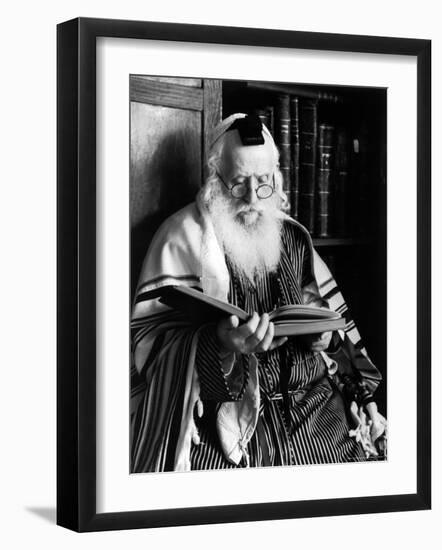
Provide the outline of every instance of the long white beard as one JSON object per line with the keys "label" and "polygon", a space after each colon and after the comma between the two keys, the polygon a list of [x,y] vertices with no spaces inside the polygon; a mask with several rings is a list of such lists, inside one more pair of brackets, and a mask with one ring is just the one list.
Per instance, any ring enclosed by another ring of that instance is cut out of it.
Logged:
{"label": "long white beard", "polygon": [[280,260],[281,250],[281,234],[282,218],[276,204],[276,197],[261,201],[257,206],[251,207],[245,204],[238,209],[231,201],[219,192],[214,192],[211,197],[208,206],[214,226],[217,237],[232,265],[239,276],[245,276],[250,282],[255,283],[258,278],[264,274],[274,272],[277,268]]}

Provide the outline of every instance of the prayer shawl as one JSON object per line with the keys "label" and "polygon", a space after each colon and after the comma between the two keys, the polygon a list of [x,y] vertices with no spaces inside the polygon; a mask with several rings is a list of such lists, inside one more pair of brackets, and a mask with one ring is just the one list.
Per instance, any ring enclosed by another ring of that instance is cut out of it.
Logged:
{"label": "prayer shawl", "polygon": [[[207,209],[198,197],[197,202],[189,205],[166,220],[157,232],[151,244],[143,265],[135,298],[131,324],[133,363],[144,383],[137,388],[132,388],[131,402],[132,406],[132,472],[146,472],[171,470],[182,471],[190,470],[190,453],[192,442],[197,445],[199,440],[193,414],[202,415],[202,403],[199,398],[199,386],[195,362],[199,329],[189,324],[184,315],[169,308],[155,299],[145,300],[145,293],[166,285],[177,284],[197,287],[210,296],[228,301],[229,276],[223,253],[216,237]],[[339,332],[343,343],[336,359],[339,369],[354,373],[365,382],[370,391],[374,391],[381,379],[380,373],[368,358],[355,324],[348,316],[348,309],[336,284],[327,267],[313,248],[309,233],[297,221],[281,214],[304,232],[311,251],[313,282],[303,289],[304,303],[325,306],[340,313],[346,320],[345,330]],[[251,355],[249,381],[241,400],[221,403],[217,416],[217,430],[223,453],[230,462],[238,464],[246,453],[246,447],[254,432],[257,423],[260,399],[256,356]],[[321,353],[329,369],[336,368],[336,364],[327,354]]]}

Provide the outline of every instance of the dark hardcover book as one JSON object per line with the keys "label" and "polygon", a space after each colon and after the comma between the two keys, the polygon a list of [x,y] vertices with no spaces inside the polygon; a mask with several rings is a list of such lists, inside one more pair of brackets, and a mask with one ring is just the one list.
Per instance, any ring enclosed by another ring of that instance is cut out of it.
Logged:
{"label": "dark hardcover book", "polygon": [[269,124],[270,126],[269,112],[267,108],[265,107],[261,108],[261,107],[253,110],[253,114],[254,114],[259,117],[259,118],[264,126],[265,125],[270,131]]}
{"label": "dark hardcover book", "polygon": [[317,137],[317,101],[306,99],[300,102],[299,110],[300,122],[300,178],[299,201],[299,220],[306,228],[310,233],[314,233],[314,227],[315,211],[314,207],[315,197],[316,171]]}
{"label": "dark hardcover book", "polygon": [[268,106],[256,108],[253,110],[253,114],[255,114],[259,117],[261,121],[267,128],[275,140],[274,127],[274,109],[272,105],[268,105]]}
{"label": "dark hardcover book", "polygon": [[274,119],[274,109],[273,105],[268,105],[265,110],[266,110],[266,115],[268,120],[268,124],[267,127],[273,137],[275,136]]}
{"label": "dark hardcover book", "polygon": [[339,237],[344,237],[348,236],[350,232],[349,223],[349,212],[350,214],[349,201],[349,145],[346,131],[340,128],[337,133],[336,143],[335,164],[334,180],[333,187],[334,191],[333,196],[333,232]]}
{"label": "dark hardcover book", "polygon": [[315,233],[317,237],[325,238],[331,236],[331,197],[332,189],[334,134],[334,127],[326,124],[320,124],[318,131],[317,171],[317,181],[316,190],[315,209],[316,213],[315,218]]}
{"label": "dark hardcover book", "polygon": [[[198,325],[217,321],[227,316],[235,315],[243,322],[247,321],[251,314],[236,306],[209,296],[194,288],[183,286],[169,285],[140,295],[137,301],[159,298],[161,302],[170,307],[185,313],[191,322]],[[337,330],[345,328],[345,320],[336,312],[327,309],[303,305],[286,305],[278,308],[269,313],[270,320],[275,324],[275,337],[318,333]]]}
{"label": "dark hardcover book", "polygon": [[280,153],[280,157],[279,161],[280,165],[280,170],[283,177],[283,188],[288,200],[286,211],[290,213],[290,193],[291,183],[290,166],[291,162],[290,157],[290,96],[287,94],[278,94],[275,99],[274,120],[275,141]]}
{"label": "dark hardcover book", "polygon": [[300,130],[299,107],[299,98],[295,96],[290,96],[290,116],[291,120],[290,133],[291,155],[291,216],[297,220],[299,216],[299,204],[300,172]]}
{"label": "dark hardcover book", "polygon": [[352,200],[352,231],[353,235],[367,237],[366,233],[367,229],[370,225],[370,192],[371,188],[370,184],[369,165],[370,160],[368,131],[366,127],[362,126],[352,141]]}

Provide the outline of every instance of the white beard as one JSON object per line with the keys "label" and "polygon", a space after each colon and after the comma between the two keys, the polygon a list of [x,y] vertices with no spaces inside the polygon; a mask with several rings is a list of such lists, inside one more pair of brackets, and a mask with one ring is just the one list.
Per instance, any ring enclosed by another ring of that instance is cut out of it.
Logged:
{"label": "white beard", "polygon": [[277,206],[277,198],[273,196],[252,206],[246,205],[238,206],[220,192],[212,192],[207,205],[209,209],[217,237],[219,241],[237,274],[247,278],[252,284],[264,274],[276,271],[280,260],[281,250],[281,233],[282,219],[280,211]]}

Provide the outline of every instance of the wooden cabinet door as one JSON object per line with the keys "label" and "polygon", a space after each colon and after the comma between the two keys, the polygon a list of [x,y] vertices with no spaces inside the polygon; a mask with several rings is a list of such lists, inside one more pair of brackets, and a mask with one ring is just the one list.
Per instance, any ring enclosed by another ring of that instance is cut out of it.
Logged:
{"label": "wooden cabinet door", "polygon": [[132,291],[136,284],[143,259],[153,235],[163,220],[168,216],[193,200],[203,180],[204,161],[207,145],[207,138],[212,128],[221,119],[221,81],[214,80],[139,76],[131,75],[130,80],[130,209],[131,231],[131,269]]}

